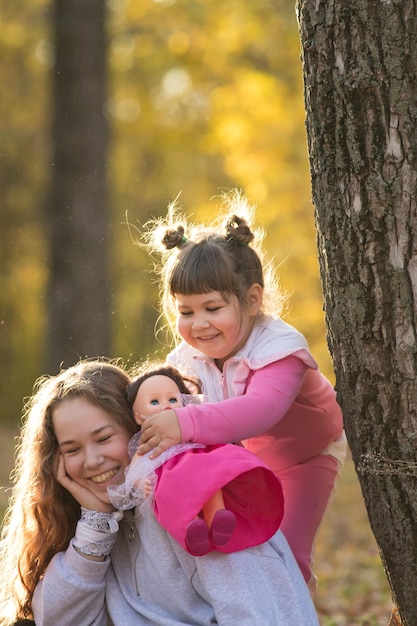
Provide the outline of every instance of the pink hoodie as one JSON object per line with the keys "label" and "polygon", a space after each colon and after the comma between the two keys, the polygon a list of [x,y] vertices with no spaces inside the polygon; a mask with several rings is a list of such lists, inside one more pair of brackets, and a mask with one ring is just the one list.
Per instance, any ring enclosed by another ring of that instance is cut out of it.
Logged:
{"label": "pink hoodie", "polygon": [[320,454],[330,454],[343,462],[344,444],[340,447],[338,440],[344,439],[342,414],[333,387],[319,372],[304,337],[292,327],[281,320],[263,316],[257,322],[245,346],[224,364],[222,373],[212,360],[183,342],[168,356],[168,361],[183,371],[191,371],[201,379],[204,393],[209,404],[191,405],[176,410],[182,433],[182,441],[196,441],[208,444],[232,442],[245,440],[246,447],[268,463],[275,472],[306,461]]}

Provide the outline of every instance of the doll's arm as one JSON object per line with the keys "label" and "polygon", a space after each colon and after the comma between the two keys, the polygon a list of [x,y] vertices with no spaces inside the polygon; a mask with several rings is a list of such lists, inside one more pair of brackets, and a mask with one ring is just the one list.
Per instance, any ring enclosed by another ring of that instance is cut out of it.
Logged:
{"label": "doll's arm", "polygon": [[[143,479],[139,479],[140,483],[136,486],[141,487],[144,497],[148,497],[152,493],[154,485],[154,478],[149,476]],[[137,450],[131,460],[131,467],[134,463],[142,461],[142,457]]]}

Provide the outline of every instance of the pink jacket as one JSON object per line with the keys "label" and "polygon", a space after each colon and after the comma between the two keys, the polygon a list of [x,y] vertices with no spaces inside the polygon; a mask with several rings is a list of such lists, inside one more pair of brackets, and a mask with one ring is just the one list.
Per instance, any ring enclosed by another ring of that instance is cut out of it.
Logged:
{"label": "pink jacket", "polygon": [[168,356],[168,361],[184,372],[192,372],[199,377],[209,404],[191,405],[176,410],[182,433],[182,441],[196,441],[208,444],[224,443],[245,440],[246,447],[268,463],[275,472],[306,461],[320,454],[330,454],[342,461],[345,448],[342,416],[333,387],[320,373],[316,363],[309,351],[305,338],[292,327],[281,320],[263,315],[257,322],[245,346],[224,364],[222,373],[212,360],[183,342]]}

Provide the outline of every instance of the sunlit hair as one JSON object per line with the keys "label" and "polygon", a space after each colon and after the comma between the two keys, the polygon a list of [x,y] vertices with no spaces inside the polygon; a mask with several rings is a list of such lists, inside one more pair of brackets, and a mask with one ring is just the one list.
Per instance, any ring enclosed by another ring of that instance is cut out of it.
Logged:
{"label": "sunlit hair", "polygon": [[34,386],[33,394],[25,406],[22,430],[16,453],[16,460],[13,475],[14,486],[7,511],[4,519],[0,549],[0,626],[9,626],[15,619],[31,617],[31,603],[34,590],[50,561],[55,554],[66,549],[75,532],[75,527],[80,515],[80,505],[55,479],[58,446],[54,431],[52,418],[55,407],[65,399],[81,397],[104,410],[112,421],[124,429],[131,437],[138,429],[127,403],[126,389],[131,379],[117,363],[103,360],[83,361],[53,377],[41,377]]}
{"label": "sunlit hair", "polygon": [[195,225],[187,223],[187,219],[180,213],[176,200],[169,205],[167,218],[149,221],[145,226],[144,245],[155,259],[155,269],[160,277],[161,310],[175,338],[176,336],[176,321],[175,298],[176,294],[191,295],[219,291],[227,302],[235,295],[242,309],[246,306],[247,291],[252,284],[257,283],[263,288],[263,313],[281,314],[284,301],[284,297],[279,288],[272,263],[265,263],[262,245],[264,234],[262,230],[253,228],[254,208],[240,190],[234,190],[222,195],[222,205],[219,212],[219,217],[209,229],[205,224]]}
{"label": "sunlit hair", "polygon": [[132,408],[141,385],[148,379],[154,376],[165,376],[172,380],[177,386],[180,394],[201,394],[202,392],[198,379],[188,376],[182,375],[177,369],[169,365],[155,363],[151,365],[145,364],[137,370],[132,382],[127,389],[127,398],[129,407]]}

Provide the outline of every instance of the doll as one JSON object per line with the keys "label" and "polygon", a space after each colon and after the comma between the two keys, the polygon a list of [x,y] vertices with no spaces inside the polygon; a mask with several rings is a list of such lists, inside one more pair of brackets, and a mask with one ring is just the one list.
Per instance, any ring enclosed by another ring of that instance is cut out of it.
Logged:
{"label": "doll", "polygon": [[[152,497],[153,510],[160,524],[191,554],[199,556],[213,550],[232,552],[262,543],[271,537],[279,527],[283,514],[283,500],[281,484],[269,467],[240,445],[229,444],[207,445],[196,443],[185,443],[172,446],[156,459],[150,459],[148,455],[140,456],[135,452],[140,432],[130,441],[129,450],[132,460],[126,471],[125,483],[116,487],[109,487],[108,491],[113,505],[120,509],[132,508],[146,497]],[[138,425],[155,413],[168,408],[180,407],[189,402],[201,402],[201,396],[190,391],[200,391],[197,381],[183,376],[174,367],[165,365],[160,367],[152,367],[133,380],[127,389],[128,401]]]}

